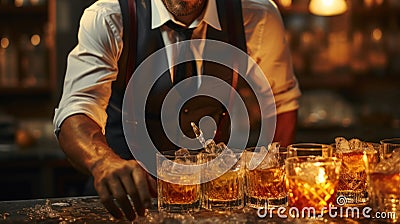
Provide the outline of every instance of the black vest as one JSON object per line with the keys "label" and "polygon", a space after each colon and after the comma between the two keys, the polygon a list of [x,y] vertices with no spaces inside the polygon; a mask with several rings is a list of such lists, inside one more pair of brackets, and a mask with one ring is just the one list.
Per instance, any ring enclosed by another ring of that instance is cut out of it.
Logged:
{"label": "black vest", "polygon": [[[132,155],[126,142],[122,126],[122,103],[127,83],[131,77],[132,72],[148,57],[158,50],[164,47],[163,40],[159,29],[151,29],[151,5],[150,0],[136,0],[136,10],[129,12],[129,0],[120,0],[120,3],[124,26],[124,48],[119,63],[119,73],[116,80],[112,86],[112,93],[107,110],[108,117],[106,128],[106,136],[108,144],[122,157],[127,159],[131,159]],[[241,0],[217,0],[218,13],[222,31],[220,31],[208,26],[207,31],[207,39],[222,41],[235,46],[245,52],[247,52],[243,24],[241,4]],[[169,141],[163,131],[160,120],[160,114],[161,104],[165,96],[172,86],[168,70],[161,77],[152,88],[146,102],[146,127],[153,142],[159,151],[165,150],[176,149],[176,146]],[[179,111],[181,129],[187,136],[193,138],[194,134],[190,126],[190,121],[198,122],[201,117],[208,116],[214,118],[216,124],[221,124],[221,120],[226,109],[221,103],[208,97],[199,96],[192,99],[185,103],[183,110]],[[213,62],[203,61],[203,73],[216,75],[231,85],[232,79],[232,70],[222,65]],[[227,141],[229,137],[229,121],[218,127],[223,135],[216,139],[216,142]],[[205,51],[211,52],[215,49],[208,49],[205,45]],[[148,74],[152,74],[152,68],[148,67]],[[245,72],[247,68],[239,68]],[[144,108],[136,108],[140,110]]]}

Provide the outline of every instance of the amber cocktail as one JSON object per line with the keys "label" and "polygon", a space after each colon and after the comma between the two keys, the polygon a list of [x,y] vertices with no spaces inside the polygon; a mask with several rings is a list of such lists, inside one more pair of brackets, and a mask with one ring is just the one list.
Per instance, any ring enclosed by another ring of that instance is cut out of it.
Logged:
{"label": "amber cocktail", "polygon": [[348,141],[342,137],[334,138],[336,143],[334,153],[335,157],[342,159],[342,165],[337,196],[339,197],[346,198],[346,206],[362,206],[367,204],[369,200],[368,192],[366,167],[364,161],[364,160],[368,160],[368,162],[371,166],[377,164],[379,160],[379,151],[380,145],[375,143],[365,142],[356,139],[352,139]]}
{"label": "amber cocktail", "polygon": [[204,169],[202,172],[203,183],[202,184],[203,207],[209,210],[224,211],[226,210],[239,209],[244,207],[244,179],[245,171],[244,162],[242,158],[242,153],[230,153],[226,154],[218,155],[213,154],[209,155],[205,154],[203,158],[207,161]]}
{"label": "amber cocktail", "polygon": [[378,162],[378,152],[373,150],[370,151],[366,150],[355,150],[357,151],[345,152],[338,152],[334,153],[336,157],[342,159],[342,167],[340,176],[339,181],[338,192],[337,196],[342,196],[346,197],[346,205],[363,205],[367,204],[369,199],[368,194],[367,187],[367,175],[364,164],[363,160],[364,152],[370,164]]}
{"label": "amber cocktail", "polygon": [[[287,193],[285,185],[285,174],[284,161],[287,155],[287,151],[285,147],[280,149],[278,144],[275,152],[271,149],[265,153],[260,149],[254,148],[246,149],[246,205],[253,208],[268,208],[286,206],[287,204]],[[259,164],[254,164],[254,161],[259,162]],[[261,158],[263,160],[256,161]]]}
{"label": "amber cocktail", "polygon": [[297,208],[299,212],[308,212],[311,217],[328,211],[329,206],[334,206],[335,198],[339,180],[339,175],[341,164],[341,159],[330,157],[325,158],[321,157],[308,156],[310,157],[293,157],[287,158],[285,162],[287,179],[287,185],[289,206]]}
{"label": "amber cocktail", "polygon": [[168,155],[157,153],[157,177],[158,199],[158,207],[159,211],[176,212],[198,211],[200,208],[201,197],[200,190],[200,170],[198,166],[198,155],[188,155],[182,156]]}
{"label": "amber cocktail", "polygon": [[399,223],[400,219],[400,154],[400,150],[393,150],[390,156],[381,161],[377,164],[372,164],[368,163],[368,160],[364,158],[367,170],[368,190],[371,199],[369,204],[373,209],[376,214],[381,214],[381,218],[385,218],[385,222]]}

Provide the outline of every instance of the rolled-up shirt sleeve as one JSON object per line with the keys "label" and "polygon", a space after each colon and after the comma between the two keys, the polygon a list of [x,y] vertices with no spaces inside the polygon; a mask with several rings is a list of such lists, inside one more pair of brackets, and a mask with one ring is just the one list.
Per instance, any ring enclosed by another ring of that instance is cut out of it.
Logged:
{"label": "rolled-up shirt sleeve", "polygon": [[276,6],[269,1],[259,0],[242,0],[243,14],[248,52],[251,57],[261,69],[268,81],[273,93],[276,107],[276,113],[278,114],[298,109],[298,99],[301,94],[297,80],[293,71],[292,61],[289,46],[286,41],[284,25],[280,14]]}
{"label": "rolled-up shirt sleeve", "polygon": [[[70,52],[68,56],[62,96],[58,106],[55,110],[53,122],[57,134],[63,121],[68,117],[75,114],[85,114],[95,121],[102,129],[105,134],[105,127],[107,119],[106,109],[111,95],[111,86],[118,73],[118,61],[122,47],[122,19],[120,15],[118,2],[115,4],[98,2],[85,10],[81,18],[78,34],[78,45]],[[106,7],[102,4],[111,4]]]}

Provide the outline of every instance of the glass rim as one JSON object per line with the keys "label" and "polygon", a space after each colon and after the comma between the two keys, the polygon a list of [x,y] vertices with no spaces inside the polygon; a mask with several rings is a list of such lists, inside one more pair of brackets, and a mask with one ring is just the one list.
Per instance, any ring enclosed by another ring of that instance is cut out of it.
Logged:
{"label": "glass rim", "polygon": [[322,148],[327,148],[332,147],[331,145],[323,143],[294,143],[287,146],[288,151],[289,150],[298,150],[296,149],[305,150],[311,150],[309,151],[324,149]]}
{"label": "glass rim", "polygon": [[363,153],[364,155],[364,153],[369,155],[373,155],[378,154],[378,156],[380,152],[379,149],[369,150],[371,149],[362,148],[364,149],[359,149],[343,151],[336,151],[332,154],[334,155],[339,154],[358,153]]}
{"label": "glass rim", "polygon": [[319,162],[322,163],[341,162],[342,162],[342,159],[335,157],[331,156],[333,157],[314,156],[296,156],[294,157],[289,157],[285,159],[285,164],[292,164],[309,163]]}
{"label": "glass rim", "polygon": [[[168,150],[164,151],[157,151],[156,153],[156,157],[164,157],[168,159],[174,158],[176,157],[175,152],[178,150]],[[190,155],[186,156],[187,157],[194,157],[198,156],[199,152],[200,151],[193,150],[189,150]],[[184,157],[182,156],[177,156],[180,157]]]}
{"label": "glass rim", "polygon": [[389,144],[400,145],[400,137],[395,137],[397,138],[387,138],[380,140],[380,144]]}
{"label": "glass rim", "polygon": [[[242,152],[254,152],[254,149],[263,147],[261,146],[256,146],[254,147],[249,147],[245,148]],[[286,152],[288,151],[288,147],[280,146],[279,149],[279,153]],[[269,151],[268,148],[267,151]]]}

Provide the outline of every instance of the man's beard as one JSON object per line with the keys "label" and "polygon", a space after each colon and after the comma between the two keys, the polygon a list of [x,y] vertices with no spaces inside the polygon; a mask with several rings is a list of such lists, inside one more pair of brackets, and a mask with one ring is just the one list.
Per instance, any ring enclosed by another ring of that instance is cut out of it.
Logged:
{"label": "man's beard", "polygon": [[171,13],[175,16],[185,16],[189,15],[203,7],[204,7],[205,3],[208,0],[200,0],[193,2],[177,0],[163,0],[163,2],[170,13]]}

